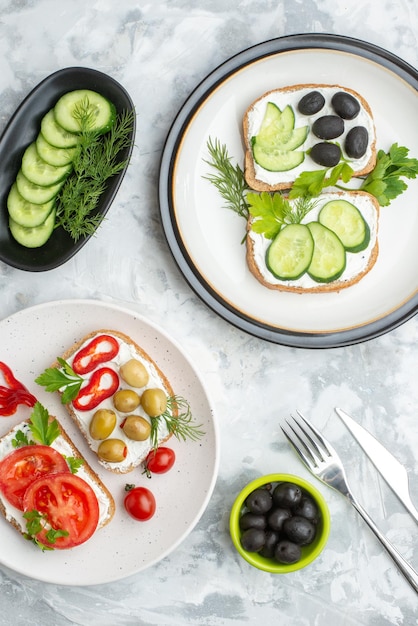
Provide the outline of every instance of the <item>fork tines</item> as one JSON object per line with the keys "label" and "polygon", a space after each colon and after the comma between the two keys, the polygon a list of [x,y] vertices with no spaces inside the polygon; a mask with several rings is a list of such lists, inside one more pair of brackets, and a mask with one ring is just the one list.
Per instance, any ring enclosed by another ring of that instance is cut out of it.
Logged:
{"label": "fork tines", "polygon": [[293,421],[297,428],[295,429],[293,425],[287,420],[285,421],[289,429],[293,432],[293,436],[286,428],[281,425],[281,429],[288,440],[305,462],[308,465],[318,466],[318,462],[324,462],[326,457],[330,458],[331,454],[330,447],[324,439],[319,431],[297,410],[299,418],[291,415]]}

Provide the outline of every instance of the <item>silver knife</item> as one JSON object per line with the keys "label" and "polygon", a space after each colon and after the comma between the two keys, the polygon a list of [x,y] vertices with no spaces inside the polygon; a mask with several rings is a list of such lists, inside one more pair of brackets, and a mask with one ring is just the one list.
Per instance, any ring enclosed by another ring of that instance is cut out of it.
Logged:
{"label": "silver knife", "polygon": [[367,455],[395,494],[418,524],[418,511],[410,498],[408,474],[405,468],[377,439],[361,426],[356,421],[340,408],[335,408],[336,412]]}

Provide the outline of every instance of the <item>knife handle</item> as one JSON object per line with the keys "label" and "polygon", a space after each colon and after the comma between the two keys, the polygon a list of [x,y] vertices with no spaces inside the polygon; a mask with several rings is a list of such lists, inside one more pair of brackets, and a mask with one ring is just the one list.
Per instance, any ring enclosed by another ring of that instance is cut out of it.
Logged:
{"label": "knife handle", "polygon": [[378,528],[375,523],[365,510],[353,497],[349,497],[350,502],[360,515],[387,551],[398,568],[414,590],[418,593],[418,573],[414,569],[401,555],[393,545]]}

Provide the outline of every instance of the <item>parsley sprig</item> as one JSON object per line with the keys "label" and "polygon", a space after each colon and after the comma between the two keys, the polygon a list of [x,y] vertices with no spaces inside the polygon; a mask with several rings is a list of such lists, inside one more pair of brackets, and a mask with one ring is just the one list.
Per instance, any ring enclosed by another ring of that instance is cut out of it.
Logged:
{"label": "parsley sprig", "polygon": [[247,195],[250,213],[253,218],[251,226],[252,230],[256,233],[263,234],[266,239],[274,239],[283,225],[294,223],[299,224],[307,214],[314,208],[316,201],[308,197],[298,197],[292,205],[281,193],[274,193],[262,192],[261,194],[251,193]]}
{"label": "parsley sprig", "polygon": [[61,529],[55,529],[50,526],[47,515],[45,515],[34,509],[24,513],[23,516],[26,520],[26,532],[24,535],[26,539],[30,540],[43,550],[53,550],[53,547],[45,545],[35,536],[43,530],[46,529],[45,538],[50,544],[55,544],[57,539],[60,537],[64,537],[69,535],[68,531]]}
{"label": "parsley sprig", "polygon": [[70,365],[65,360],[60,357],[57,357],[57,361],[61,368],[61,369],[54,367],[48,368],[40,375],[35,380],[35,382],[40,385],[45,387],[46,391],[50,392],[61,391],[62,393],[61,400],[63,404],[67,404],[77,396],[83,382],[83,378],[74,372]]}
{"label": "parsley sprig", "polygon": [[75,242],[81,237],[93,234],[103,218],[102,214],[96,210],[100,198],[106,189],[108,180],[120,172],[126,166],[126,160],[120,158],[122,151],[130,145],[134,118],[134,113],[130,111],[117,116],[115,123],[111,129],[105,136],[91,131],[92,122],[91,115],[91,109],[87,102],[82,101],[76,110],[75,115],[79,121],[81,130],[81,139],[73,161],[73,172],[67,179],[57,197],[57,213],[56,224],[66,230]]}
{"label": "parsley sprig", "polygon": [[29,439],[28,433],[19,429],[16,433],[14,438],[12,441],[12,445],[16,448],[37,443],[44,445],[51,445],[61,433],[57,420],[50,420],[49,414],[46,408],[38,401],[34,405],[33,410],[30,416],[30,420],[28,426],[34,440]]}
{"label": "parsley sprig", "polygon": [[150,438],[153,448],[157,450],[158,444],[158,432],[161,422],[164,422],[170,434],[174,435],[179,440],[183,440],[190,439],[194,441],[198,440],[205,434],[200,425],[196,425],[192,423],[193,417],[189,403],[182,396],[172,396],[167,399],[167,407],[164,413],[156,417],[151,418],[151,429]]}

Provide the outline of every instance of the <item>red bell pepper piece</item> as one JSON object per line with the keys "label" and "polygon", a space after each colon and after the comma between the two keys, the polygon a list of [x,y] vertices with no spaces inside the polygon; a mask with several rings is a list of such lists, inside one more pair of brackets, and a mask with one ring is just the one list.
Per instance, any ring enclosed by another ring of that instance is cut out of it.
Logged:
{"label": "red bell pepper piece", "polygon": [[78,374],[85,374],[94,370],[97,366],[110,360],[118,354],[119,349],[119,345],[116,339],[109,335],[103,334],[94,338],[75,355],[72,365],[72,369]]}
{"label": "red bell pepper piece", "polygon": [[98,406],[102,401],[111,396],[116,392],[119,386],[119,376],[115,371],[108,367],[104,367],[96,370],[92,375],[87,385],[81,388],[77,396],[73,401],[74,408],[81,411],[88,411]]}
{"label": "red bell pepper piece", "polygon": [[5,416],[10,416],[16,412],[18,405],[24,404],[30,407],[34,406],[37,400],[27,389],[24,385],[17,380],[8,366],[4,363],[0,361],[0,371],[2,372],[4,380],[7,386],[0,385],[0,415]]}

